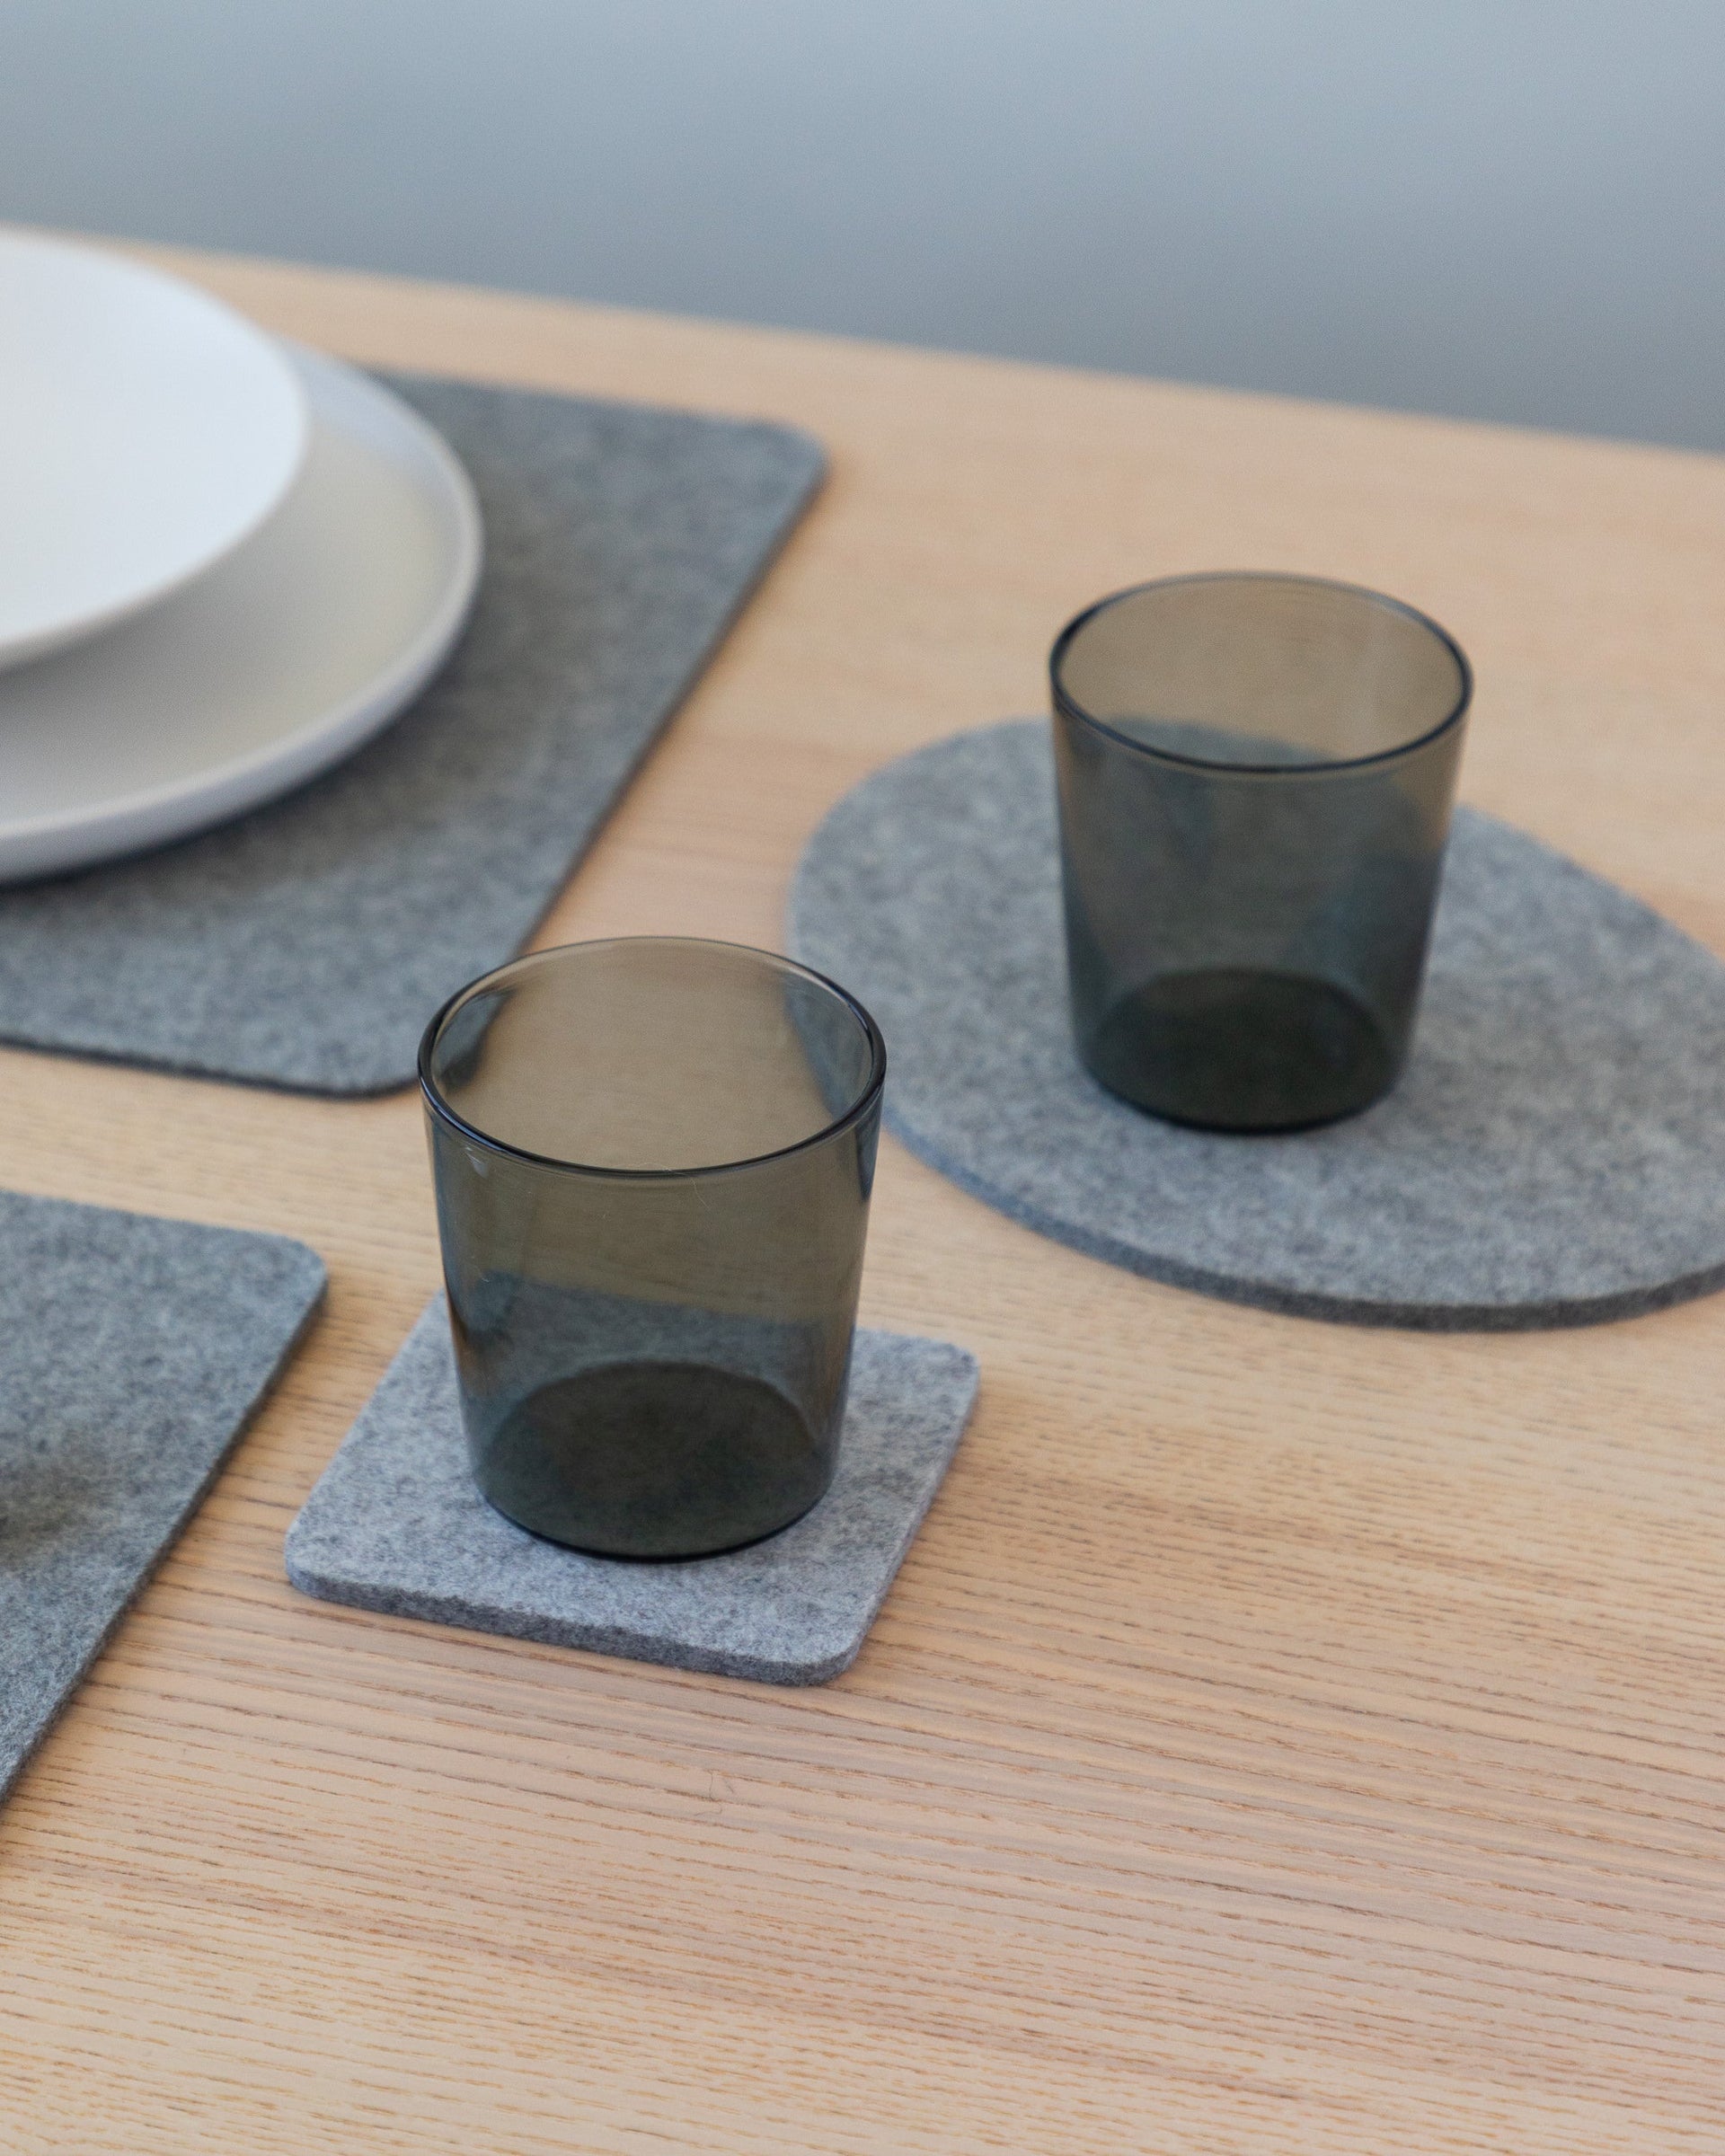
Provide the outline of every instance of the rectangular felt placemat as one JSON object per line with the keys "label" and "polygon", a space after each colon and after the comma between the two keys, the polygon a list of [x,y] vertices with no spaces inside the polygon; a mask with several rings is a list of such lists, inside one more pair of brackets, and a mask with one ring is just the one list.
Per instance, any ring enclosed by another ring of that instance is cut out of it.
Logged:
{"label": "rectangular felt placemat", "polygon": [[691,1561],[637,1562],[584,1555],[527,1533],[481,1498],[468,1466],[445,1299],[429,1305],[289,1531],[285,1559],[290,1581],[306,1594],[376,1612],[740,1678],[787,1684],[827,1683],[853,1664],[950,1465],[971,1412],[979,1381],[975,1357],[951,1343],[864,1329],[857,1332],[837,1471],[824,1498],[788,1529],[745,1549]]}
{"label": "rectangular felt placemat", "polygon": [[279,1238],[0,1192],[0,1795],[4,1795],[128,1605],[194,1508],[302,1332],[323,1292],[324,1267],[305,1244]]}
{"label": "rectangular felt placemat", "polygon": [[811,438],[780,426],[420,378],[385,377],[445,434],[472,474],[485,520],[486,565],[472,621],[450,663],[417,703],[357,757],[296,794],[206,835],[132,861],[0,893],[0,1040],[334,1095],[384,1092],[410,1082],[420,1030],[448,994],[513,954],[534,932],[638,764],[675,711],[819,485],[824,457]]}

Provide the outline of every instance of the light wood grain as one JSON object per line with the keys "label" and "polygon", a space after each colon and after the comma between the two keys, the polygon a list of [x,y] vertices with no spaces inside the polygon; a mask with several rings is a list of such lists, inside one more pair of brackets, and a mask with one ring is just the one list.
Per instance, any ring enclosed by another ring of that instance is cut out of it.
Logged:
{"label": "light wood grain", "polygon": [[[328,1312],[209,1501],[0,1816],[0,2147],[10,2156],[530,2156],[569,2151],[1276,2153],[1717,2152],[1725,2143],[1721,1763],[1725,1671],[1725,1301],[1560,1336],[1448,1339],[1352,1330],[1243,1312],[1128,1278],[997,1218],[889,1144],[875,1208],[864,1314],[969,1344],[986,1370],[978,1419],[858,1666],[831,1689],[792,1694],[393,1622],[296,1600],[280,1576],[283,1531],[435,1283],[434,1239],[414,1101],[341,1106],[14,1053],[0,1056],[0,1182],[304,1235],[332,1266]],[[273,326],[368,360],[792,420],[830,445],[832,485],[559,906],[545,937],[684,930],[773,943],[801,837],[860,773],[927,738],[1040,704],[1045,648],[1078,604],[1138,577],[1218,564],[1313,569],[1384,588],[1435,613],[1472,652],[1481,685],[1464,791],[1620,879],[1725,951],[1725,464],[1694,457],[237,261],[173,258]]]}

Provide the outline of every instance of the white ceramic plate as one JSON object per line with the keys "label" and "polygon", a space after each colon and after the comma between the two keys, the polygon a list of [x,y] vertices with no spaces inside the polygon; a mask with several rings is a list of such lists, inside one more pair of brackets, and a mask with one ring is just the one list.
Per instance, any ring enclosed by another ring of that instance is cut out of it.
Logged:
{"label": "white ceramic plate", "polygon": [[12,665],[94,633],[169,595],[242,543],[280,503],[303,464],[309,420],[299,382],[278,345],[234,311],[183,281],[91,247],[31,234],[0,232],[0,667]]}
{"label": "white ceramic plate", "polygon": [[441,437],[399,398],[347,365],[296,349],[288,358],[310,400],[312,444],[299,479],[276,515],[243,545],[188,588],[98,640],[0,676],[0,879],[15,880],[83,867],[186,835],[283,794],[353,752],[396,714],[429,678],[461,630],[478,580],[482,547],[480,517],[468,478]]}

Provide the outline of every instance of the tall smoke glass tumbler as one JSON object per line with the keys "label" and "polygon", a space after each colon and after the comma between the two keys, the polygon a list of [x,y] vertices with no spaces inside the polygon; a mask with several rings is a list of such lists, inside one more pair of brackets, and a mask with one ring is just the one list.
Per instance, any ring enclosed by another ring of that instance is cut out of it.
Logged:
{"label": "tall smoke glass tumbler", "polygon": [[1175,1121],[1225,1131],[1269,1132],[1318,1125],[1364,1109],[1394,1085],[1409,1049],[1441,871],[1472,680],[1464,655],[1435,623],[1393,600],[1357,588],[1294,576],[1216,573],[1148,584],[1102,601],[1073,621],[1053,647],[1051,670],[1071,1008],[1079,1056],[1099,1082],[1137,1106]]}
{"label": "tall smoke glass tumbler", "polygon": [[693,1558],[749,1543],[788,1525],[822,1497],[836,1467],[877,1143],[886,1052],[869,1013],[834,984],[783,959],[743,947],[694,940],[641,938],[579,944],[524,957],[463,989],[430,1023],[420,1056],[462,1408],[477,1487],[496,1508],[532,1532],[589,1552],[630,1559]]}

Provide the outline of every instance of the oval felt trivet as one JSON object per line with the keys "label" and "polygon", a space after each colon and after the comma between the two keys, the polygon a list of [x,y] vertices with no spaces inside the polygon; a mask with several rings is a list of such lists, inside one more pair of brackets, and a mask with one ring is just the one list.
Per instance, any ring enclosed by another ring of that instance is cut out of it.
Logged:
{"label": "oval felt trivet", "polygon": [[792,894],[792,949],[871,1007],[889,1044],[887,1123],[914,1151],[971,1193],[1048,1235],[1153,1278],[1271,1309],[1356,1322],[1455,1329],[1545,1327],[1626,1317],[1725,1284],[1725,966],[1641,904],[1526,835],[1474,811],[1457,811],[1413,1056],[1395,1093],[1356,1119],[1288,1136],[1214,1135],[1161,1123],[1114,1099],[1081,1069],[1068,1035],[1051,764],[1046,725],[1019,720],[935,744],[874,774],[838,804],[809,843]]}

